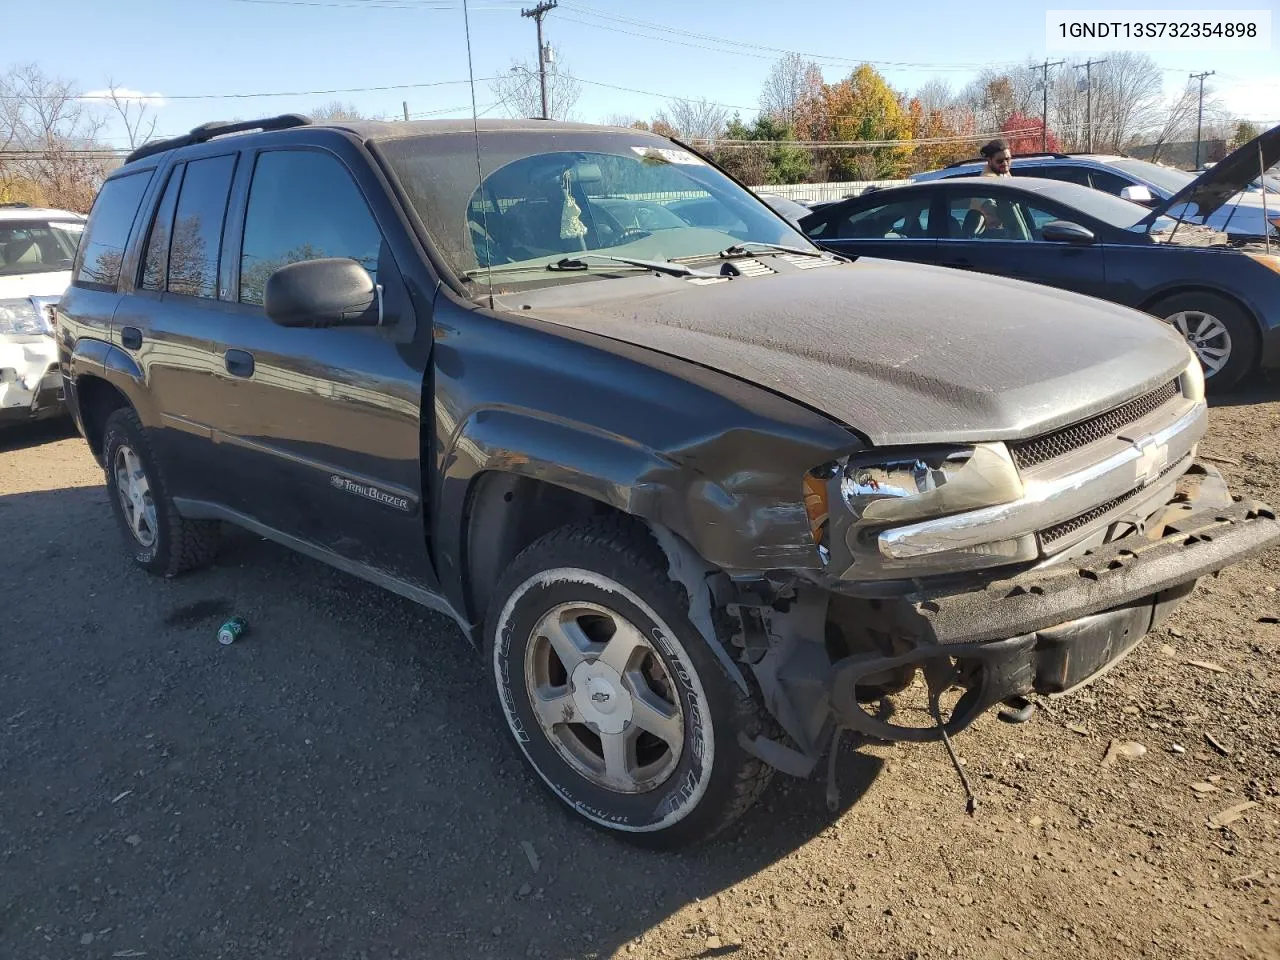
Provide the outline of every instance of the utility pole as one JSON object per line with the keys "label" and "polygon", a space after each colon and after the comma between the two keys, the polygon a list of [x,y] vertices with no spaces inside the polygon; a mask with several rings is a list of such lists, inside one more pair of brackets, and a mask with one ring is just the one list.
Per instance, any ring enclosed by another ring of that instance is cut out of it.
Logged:
{"label": "utility pole", "polygon": [[536,24],[538,52],[538,61],[541,96],[541,119],[548,119],[548,107],[546,73],[546,60],[542,29],[543,19],[547,13],[558,6],[557,0],[544,0],[531,9],[521,10],[521,16],[535,19]]}
{"label": "utility pole", "polygon": [[1091,66],[1107,62],[1105,58],[1101,60],[1089,60],[1082,64],[1076,64],[1077,69],[1083,67],[1086,71],[1085,87],[1086,91],[1086,152],[1092,152],[1092,140],[1093,136],[1091,114]]}
{"label": "utility pole", "polygon": [[1197,116],[1197,126],[1194,169],[1198,170],[1200,166],[1200,155],[1204,86],[1204,82],[1207,77],[1213,75],[1215,71],[1207,71],[1197,74],[1191,74],[1190,79],[1199,81],[1199,92]]}
{"label": "utility pole", "polygon": [[409,110],[407,101],[402,101],[403,115],[405,122],[409,121],[410,117],[409,114]]}
{"label": "utility pole", "polygon": [[1059,66],[1065,63],[1065,61],[1050,62],[1046,60],[1041,66],[1042,72],[1042,82],[1041,80],[1043,98],[1042,101],[1042,141],[1041,152],[1047,152],[1047,112],[1048,90],[1047,77],[1049,68]]}

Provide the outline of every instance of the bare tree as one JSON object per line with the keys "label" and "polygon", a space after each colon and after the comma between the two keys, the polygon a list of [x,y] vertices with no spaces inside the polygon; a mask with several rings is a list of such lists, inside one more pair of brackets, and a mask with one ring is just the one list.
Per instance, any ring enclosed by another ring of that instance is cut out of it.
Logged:
{"label": "bare tree", "polygon": [[788,53],[773,66],[763,85],[759,100],[760,112],[789,127],[794,127],[803,103],[812,93],[811,76],[817,65],[805,61],[798,53]]}
{"label": "bare tree", "polygon": [[1178,140],[1185,136],[1194,136],[1194,128],[1199,94],[1198,85],[1188,82],[1179,96],[1175,97],[1167,106],[1163,122],[1151,139],[1152,151],[1150,159],[1154,161],[1159,160],[1162,148],[1170,142]]}
{"label": "bare tree", "polygon": [[933,78],[921,86],[915,95],[924,114],[940,113],[945,114],[956,105],[957,97],[953,91],[949,82],[943,78]]}
{"label": "bare tree", "polygon": [[14,197],[21,192],[34,200],[72,210],[87,210],[108,166],[97,140],[103,121],[86,106],[71,83],[47,76],[35,63],[12,67],[0,76],[0,172],[0,197]]}
{"label": "bare tree", "polygon": [[985,69],[961,91],[957,98],[958,102],[975,116],[980,130],[987,131],[1001,129],[1012,115],[1039,116],[1041,107],[1040,71],[1032,65],[1028,64],[1002,71],[991,68]]}
{"label": "bare tree", "polygon": [[621,113],[615,112],[607,115],[602,121],[603,125],[621,127],[632,127],[641,121],[634,114]]}
{"label": "bare tree", "polygon": [[153,137],[158,119],[151,111],[155,108],[163,105],[163,99],[157,94],[146,94],[117,85],[113,79],[108,78],[106,87],[102,90],[90,91],[84,95],[83,101],[105,101],[118,117],[124,127],[130,151]]}
{"label": "bare tree", "polygon": [[359,110],[353,103],[340,101],[335,99],[324,105],[312,109],[309,114],[311,119],[318,122],[329,122],[352,121],[372,119],[363,114]]}
{"label": "bare tree", "polygon": [[[508,72],[491,82],[491,89],[497,101],[512,118],[533,118],[541,116],[541,91],[538,71],[525,61],[513,60]],[[557,63],[547,68],[547,103],[549,119],[567,120],[581,95],[581,83],[572,75],[564,61],[557,58]]]}
{"label": "bare tree", "polygon": [[[668,104],[669,122],[683,139],[713,143],[722,135],[729,114],[726,107],[710,102],[704,98],[697,101],[685,100],[673,100]],[[667,120],[666,116],[659,114],[660,119]]]}

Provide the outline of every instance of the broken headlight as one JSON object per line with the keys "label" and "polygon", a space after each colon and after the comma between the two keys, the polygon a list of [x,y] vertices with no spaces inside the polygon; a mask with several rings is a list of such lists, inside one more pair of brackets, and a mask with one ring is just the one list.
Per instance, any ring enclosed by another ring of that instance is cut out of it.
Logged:
{"label": "broken headlight", "polygon": [[983,549],[900,562],[881,555],[877,540],[882,531],[901,525],[1011,502],[1023,496],[1023,487],[1016,467],[1004,443],[861,452],[812,471],[805,481],[805,501],[813,533],[823,560],[852,576],[887,577],[936,572],[941,569],[968,569],[1021,559],[1026,546],[1017,542],[995,543]]}
{"label": "broken headlight", "polygon": [[23,335],[49,333],[48,321],[39,313],[30,299],[2,299],[0,303],[0,335]]}

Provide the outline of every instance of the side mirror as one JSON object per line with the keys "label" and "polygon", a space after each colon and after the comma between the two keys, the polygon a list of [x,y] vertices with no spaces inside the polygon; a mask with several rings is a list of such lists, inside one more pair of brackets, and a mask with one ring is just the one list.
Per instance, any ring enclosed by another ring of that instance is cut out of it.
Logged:
{"label": "side mirror", "polygon": [[1148,187],[1144,185],[1135,185],[1124,186],[1119,195],[1122,199],[1141,204],[1152,204],[1156,199]]}
{"label": "side mirror", "polygon": [[1082,244],[1093,243],[1096,239],[1094,233],[1081,225],[1067,221],[1056,220],[1046,223],[1041,229],[1041,235],[1044,240],[1051,242]]}
{"label": "side mirror", "polygon": [[345,258],[325,258],[289,264],[274,271],[267,280],[264,293],[264,309],[268,318],[279,325],[294,327],[377,326],[382,322],[381,292],[374,284],[367,270],[354,260]]}

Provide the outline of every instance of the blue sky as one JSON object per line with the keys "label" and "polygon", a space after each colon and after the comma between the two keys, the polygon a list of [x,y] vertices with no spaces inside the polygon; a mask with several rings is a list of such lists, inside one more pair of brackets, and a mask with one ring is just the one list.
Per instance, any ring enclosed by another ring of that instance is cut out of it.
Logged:
{"label": "blue sky", "polygon": [[[461,0],[111,0],[11,4],[4,16],[6,36],[34,41],[5,47],[35,51],[45,72],[78,82],[84,91],[104,88],[109,77],[120,87],[162,96],[157,134],[176,133],[210,119],[263,116],[312,108],[335,98],[351,102],[368,115],[399,115],[406,99],[411,113],[469,117],[470,97],[467,77]],[[584,86],[575,113],[582,120],[598,121],[613,113],[648,117],[664,106],[666,96],[701,97],[753,111],[763,79],[778,55],[767,46],[819,56],[828,81],[844,76],[860,59],[874,61],[896,87],[910,89],[937,75],[960,87],[980,65],[1045,57],[1045,9],[1076,6],[1068,2],[987,2],[812,0],[804,5],[746,0],[735,3],[647,0],[643,5],[612,0],[564,0],[546,19],[547,37]],[[1203,51],[1152,54],[1165,72],[1167,91],[1180,87],[1191,70],[1216,70],[1209,82],[1234,114],[1280,124],[1280,46],[1252,54]],[[534,23],[520,16],[521,0],[470,0],[476,77],[494,77],[518,57],[534,62]],[[1204,9],[1214,3],[1126,0],[1125,8]],[[192,95],[323,90],[344,92],[228,99]],[[1275,29],[1280,30],[1279,0],[1236,1],[1231,7],[1271,10]],[[480,82],[476,94],[482,108],[495,100],[488,83]],[[124,143],[119,125],[107,129],[108,140]],[[348,89],[406,85],[440,84],[387,90]],[[632,88],[646,93],[620,91],[599,84]]]}

